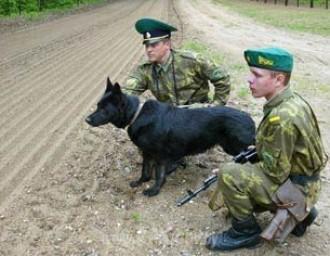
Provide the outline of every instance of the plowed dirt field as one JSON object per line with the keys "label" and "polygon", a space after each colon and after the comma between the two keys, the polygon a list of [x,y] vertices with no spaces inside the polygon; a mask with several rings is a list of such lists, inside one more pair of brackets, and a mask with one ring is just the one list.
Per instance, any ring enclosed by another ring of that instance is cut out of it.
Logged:
{"label": "plowed dirt field", "polygon": [[[104,89],[106,76],[110,76],[113,81],[123,82],[132,68],[140,61],[144,53],[140,37],[134,30],[134,22],[142,16],[152,16],[175,24],[180,30],[174,38],[176,46],[186,39],[198,38],[225,55],[243,64],[241,53],[247,47],[260,46],[272,42],[291,49],[297,57],[297,75],[313,83],[329,85],[330,38],[290,33],[253,23],[209,1],[169,0],[123,0],[113,2],[107,5],[42,23],[2,32],[0,36],[0,249],[0,255],[82,255],[86,256],[115,255],[219,255],[204,248],[205,238],[212,233],[223,230],[229,226],[223,211],[212,213],[208,208],[208,191],[191,203],[179,208],[175,207],[175,200],[183,194],[187,188],[195,188],[216,168],[221,168],[221,163],[230,159],[217,148],[199,156],[192,157],[188,167],[169,176],[168,181],[158,196],[151,198],[144,197],[142,193],[143,188],[131,189],[127,183],[140,175],[141,160],[138,150],[130,141],[125,130],[119,130],[109,125],[101,128],[90,128],[83,120],[93,109]],[[243,250],[228,254],[233,255],[329,255],[330,222],[329,218],[330,202],[327,196],[330,192],[329,166],[322,175],[323,190],[318,207],[320,214],[317,221],[303,238],[290,237],[287,244],[280,246],[265,244],[253,250]],[[330,107],[329,94],[309,89],[300,92],[310,100],[318,115],[327,150],[330,142],[328,111]],[[241,100],[233,93],[230,104],[236,105],[254,113],[256,120],[261,116],[261,104],[250,106],[248,100]],[[269,216],[263,215],[257,217],[262,226],[268,223]],[[244,74],[232,74],[238,76],[233,80],[244,84]]]}

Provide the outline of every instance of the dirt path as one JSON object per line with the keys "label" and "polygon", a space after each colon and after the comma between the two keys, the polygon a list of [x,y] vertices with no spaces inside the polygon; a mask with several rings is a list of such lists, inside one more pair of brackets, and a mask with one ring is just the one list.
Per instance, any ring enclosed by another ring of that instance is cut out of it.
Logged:
{"label": "dirt path", "polygon": [[241,17],[237,14],[228,11],[226,7],[212,4],[209,0],[198,0],[194,1],[184,0],[179,0],[179,5],[185,16],[184,21],[201,33],[198,34],[203,36],[208,42],[227,50],[232,54],[236,54],[238,58],[242,58],[242,53],[246,48],[257,47],[261,47],[275,45],[289,49],[296,57],[296,71],[306,76],[312,76],[320,82],[329,85],[330,75],[329,69],[330,65],[330,38],[307,34],[283,31],[267,25],[258,25],[248,18]]}
{"label": "dirt path", "polygon": [[[2,34],[0,38],[0,83],[1,87],[0,98],[0,177],[0,208],[1,216],[7,216],[8,207],[15,207],[15,199],[27,193],[26,187],[35,177],[48,170],[60,170],[59,166],[66,155],[72,154],[74,143],[79,138],[83,119],[103,90],[105,78],[109,74],[114,81],[124,77],[131,68],[141,58],[143,51],[141,45],[140,38],[133,29],[134,22],[140,17],[147,14],[167,20],[168,10],[168,1],[145,1],[139,0],[134,2],[128,1],[119,1],[110,5],[81,14],[74,15],[15,32]],[[0,255],[24,255],[25,247],[21,252],[19,247],[5,246],[0,246]],[[1,229],[1,243],[6,239],[6,233]]]}
{"label": "dirt path", "polygon": [[67,139],[79,126],[83,117],[100,94],[106,76],[110,74],[113,79],[118,79],[121,73],[127,72],[142,54],[139,38],[133,30],[132,25],[137,18],[146,13],[150,12],[159,17],[166,14],[166,6],[156,1],[138,1],[128,4],[124,1],[80,15],[74,15],[35,27],[2,36],[0,41],[1,107],[1,147],[1,157],[0,172],[2,179],[0,183],[0,201],[2,206],[7,197],[28,176],[33,176],[45,163],[54,162],[50,165],[55,167],[66,151],[70,151],[70,144]]}
{"label": "dirt path", "polygon": [[[127,183],[139,175],[141,160],[137,150],[128,139],[126,132],[109,126],[97,129],[88,127],[83,120],[102,93],[106,76],[110,75],[113,80],[123,81],[130,69],[135,65],[142,55],[141,39],[134,30],[133,23],[142,16],[151,16],[171,21],[181,28],[181,20],[185,23],[184,34],[178,33],[175,41],[181,41],[182,37],[205,34],[206,41],[229,55],[240,56],[241,51],[251,43],[257,46],[274,39],[261,37],[262,31],[269,29],[249,23],[248,30],[246,21],[205,1],[178,0],[173,7],[173,0],[122,0],[104,7],[73,15],[18,31],[2,34],[0,38],[0,237],[0,255],[84,255],[88,256],[105,255],[213,255],[204,248],[204,240],[211,232],[225,229],[228,225],[222,212],[212,213],[207,206],[207,192],[194,202],[178,209],[173,202],[188,188],[193,188],[209,175],[210,170],[220,167],[226,157],[216,149],[209,153],[193,158],[189,167],[170,176],[161,194],[154,198],[147,198],[142,195],[143,188],[131,189]],[[328,172],[323,178],[325,187],[319,207],[323,210],[318,222],[304,239],[290,238],[288,246],[280,247],[265,245],[253,251],[245,250],[238,252],[248,255],[278,254],[291,255],[326,255],[328,248],[327,238],[329,234],[329,219],[327,213],[330,207],[326,194],[330,193]],[[277,42],[286,43],[300,56],[300,70],[311,66],[313,72],[324,73],[316,67],[321,57],[329,64],[329,59],[326,53],[319,55],[315,49],[329,53],[329,38],[313,38],[295,45],[296,40],[304,39],[304,35],[293,35],[274,30]],[[321,98],[317,112],[322,120],[322,128],[329,127],[329,122],[326,113],[330,103]],[[195,166],[201,161],[208,164],[206,169]],[[329,82],[329,71],[319,78]],[[249,31],[259,32],[260,36],[249,37]],[[259,217],[262,224],[267,217]],[[330,136],[326,133],[327,145]]]}

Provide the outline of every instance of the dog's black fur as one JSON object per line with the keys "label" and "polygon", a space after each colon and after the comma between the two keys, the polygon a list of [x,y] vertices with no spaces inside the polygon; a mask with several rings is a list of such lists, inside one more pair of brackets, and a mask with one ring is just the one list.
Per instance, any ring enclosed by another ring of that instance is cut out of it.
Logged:
{"label": "dog's black fur", "polygon": [[255,124],[251,117],[246,113],[233,108],[220,106],[216,107],[189,109],[176,107],[153,100],[146,101],[136,119],[130,126],[130,123],[139,107],[139,97],[126,95],[122,92],[118,83],[112,84],[108,77],[106,91],[97,105],[97,110],[86,118],[86,122],[92,126],[98,126],[110,123],[119,128],[124,128],[129,125],[127,133],[133,142],[143,153],[143,165],[141,177],[137,180],[130,183],[133,188],[151,179],[152,171],[155,168],[155,174],[156,182],[151,188],[144,191],[145,195],[152,196],[158,194],[161,187],[165,182],[166,176],[173,164],[185,156],[201,153],[216,145],[220,145],[227,154],[234,155],[239,153],[250,145],[254,144],[255,132]]}

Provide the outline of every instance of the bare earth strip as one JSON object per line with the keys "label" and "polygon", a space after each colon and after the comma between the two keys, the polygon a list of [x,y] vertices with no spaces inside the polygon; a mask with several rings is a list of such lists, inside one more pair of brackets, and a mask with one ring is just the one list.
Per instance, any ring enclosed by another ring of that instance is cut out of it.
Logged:
{"label": "bare earth strip", "polygon": [[[0,184],[1,203],[16,185],[26,176],[25,172],[33,172],[39,168],[34,168],[40,160],[53,158],[52,154],[59,141],[65,141],[65,135],[75,128],[85,112],[89,109],[90,105],[100,93],[100,89],[107,74],[111,74],[115,80],[122,68],[123,63],[131,61],[136,55],[138,41],[136,35],[131,35],[131,23],[146,10],[153,7],[151,2],[141,6],[141,2],[127,6],[122,6],[122,11],[115,9],[112,16],[112,8],[102,9],[101,13],[94,13],[95,18],[88,13],[86,19],[94,22],[88,27],[84,26],[82,21],[83,17],[78,16],[78,21],[71,17],[73,25],[80,26],[79,34],[86,34],[85,40],[75,40],[75,47],[59,58],[48,58],[40,67],[29,64],[31,68],[28,72],[24,71],[25,77],[18,78],[11,76],[11,80],[1,84],[7,86],[11,89],[7,97],[1,98],[2,127],[1,134],[1,156],[0,173],[3,178]],[[18,52],[10,62],[14,62],[18,59],[24,58],[23,61],[31,61],[28,49],[34,50],[44,39],[48,39],[46,31],[52,31],[51,35],[58,34],[62,44],[54,50],[60,53],[62,49],[66,49],[66,38],[71,37],[77,28],[66,20],[62,22],[51,23],[47,29],[47,24],[42,25],[27,34],[25,31],[5,37],[5,44],[11,41],[30,42],[25,49],[25,44],[14,45],[8,48],[13,50],[4,52]],[[90,28],[99,26],[97,34],[89,32]],[[28,38],[37,38],[43,36],[35,45]],[[42,73],[43,79],[37,79],[39,72]],[[118,59],[122,59],[118,65],[113,65]],[[52,36],[46,44],[54,42]],[[87,40],[88,49],[84,49]],[[6,80],[6,73],[2,77]],[[118,31],[118,26],[123,30]],[[62,34],[66,37],[61,39]]]}
{"label": "bare earth strip", "polygon": [[[144,53],[140,37],[134,30],[134,21],[143,16],[151,16],[171,21],[181,29],[175,38],[177,42],[198,36],[228,55],[241,59],[241,52],[245,47],[262,45],[271,42],[290,47],[299,57],[298,71],[304,76],[306,67],[319,74],[319,81],[329,81],[329,73],[326,69],[329,64],[329,38],[317,38],[311,39],[304,35],[294,35],[267,27],[258,26],[214,5],[210,1],[166,0],[122,0],[87,12],[73,15],[18,31],[1,34],[0,39],[0,243],[0,255],[84,255],[88,256],[105,255],[215,255],[204,248],[205,239],[211,233],[223,230],[229,225],[223,212],[212,213],[207,206],[208,199],[206,192],[194,202],[177,209],[174,201],[183,194],[187,188],[195,188],[213,169],[219,168],[226,158],[217,148],[206,154],[192,158],[188,167],[171,175],[159,196],[152,198],[143,197],[142,191],[148,184],[136,189],[129,188],[128,182],[140,175],[141,161],[139,153],[129,140],[125,131],[108,126],[101,128],[90,128],[84,122],[84,117],[91,112],[103,91],[106,76],[122,82]],[[244,250],[231,255],[325,255],[328,251],[329,222],[328,213],[330,206],[327,197],[330,179],[327,173],[323,178],[324,190],[319,206],[321,213],[318,221],[303,239],[290,238],[288,246],[278,247],[266,244],[253,251]],[[321,98],[317,114],[322,120],[322,126],[328,145],[330,137],[325,128],[330,123],[326,113],[330,103]],[[263,226],[268,220],[268,215],[257,217]],[[270,29],[274,32],[270,38],[262,35]],[[200,162],[207,165],[206,169],[200,168]],[[325,67],[317,68],[323,61]]]}
{"label": "bare earth strip", "polygon": [[32,178],[47,166],[52,169],[61,163],[61,159],[72,150],[72,146],[83,119],[102,92],[106,76],[111,75],[112,79],[117,80],[129,71],[132,67],[142,56],[140,38],[133,29],[134,22],[143,15],[149,14],[162,19],[167,18],[167,1],[119,1],[110,5],[82,14],[74,15],[27,29],[11,33],[2,34],[0,40],[0,83],[1,87],[0,110],[1,121],[0,138],[1,145],[0,150],[0,212],[4,212],[7,207],[12,205],[17,195],[23,192],[24,185]]}

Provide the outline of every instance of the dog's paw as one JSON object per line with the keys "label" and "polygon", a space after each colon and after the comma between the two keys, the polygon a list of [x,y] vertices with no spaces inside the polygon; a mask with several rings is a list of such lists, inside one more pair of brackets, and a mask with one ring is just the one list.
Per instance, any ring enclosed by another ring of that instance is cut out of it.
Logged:
{"label": "dog's paw", "polygon": [[147,196],[151,197],[156,195],[160,193],[158,192],[161,191],[157,188],[149,188],[151,189],[147,189],[143,191],[143,193],[146,197]]}
{"label": "dog's paw", "polygon": [[132,188],[140,186],[142,183],[140,180],[135,180],[137,181],[133,181],[129,183],[130,187],[132,187]]}

